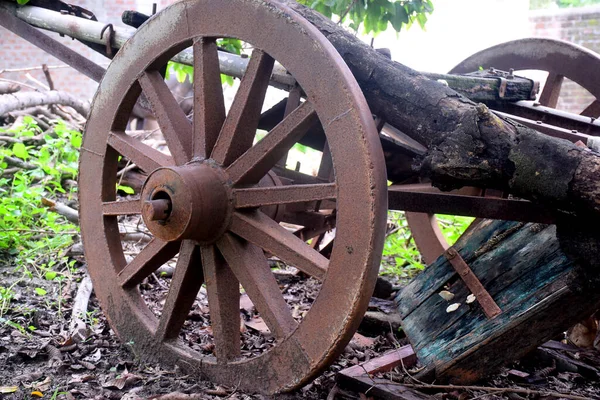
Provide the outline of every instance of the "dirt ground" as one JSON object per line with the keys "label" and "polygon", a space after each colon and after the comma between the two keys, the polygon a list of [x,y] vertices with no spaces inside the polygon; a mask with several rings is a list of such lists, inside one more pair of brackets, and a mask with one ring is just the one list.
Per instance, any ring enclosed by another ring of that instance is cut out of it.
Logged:
{"label": "dirt ground", "polygon": [[[69,280],[65,280],[61,285],[51,284],[40,277],[22,280],[15,286],[16,294],[7,313],[0,319],[0,395],[0,399],[28,399],[41,397],[55,399],[265,399],[270,397],[241,393],[234,388],[222,387],[187,376],[179,371],[141,362],[126,344],[120,343],[108,325],[93,295],[84,321],[85,325],[74,334],[69,332],[72,304],[81,280],[85,275],[85,266],[80,260],[79,267]],[[557,366],[555,361],[533,354],[505,369],[479,385],[508,388],[506,392],[490,394],[480,390],[447,389],[426,391],[435,398],[460,400],[488,398],[522,399],[555,397],[512,393],[509,388],[536,391],[556,391],[583,398],[600,399],[600,381],[594,371],[600,368],[600,354],[595,350],[580,350],[570,355],[590,368],[571,373],[566,366]],[[283,399],[348,399],[369,398],[348,388],[335,388],[335,376],[338,371],[376,357],[397,346],[406,344],[407,340],[385,328],[364,324],[361,331],[365,336],[357,336],[346,349],[343,355],[317,379],[297,392],[273,397]],[[287,301],[298,304],[300,309],[317,293],[318,285],[313,280],[291,279],[279,283],[286,288]],[[243,333],[243,355],[248,356],[267,350],[272,342],[248,326]],[[191,311],[184,334],[191,343],[203,343],[203,338],[191,334],[204,331],[198,327],[204,319],[200,292],[197,309]],[[148,282],[141,287],[148,303],[158,302],[168,284],[169,277],[162,277],[154,282]],[[5,256],[0,271],[0,280],[6,285],[18,280],[21,275]],[[391,373],[379,374],[381,378],[408,383],[415,382],[400,368]],[[374,301],[371,308],[383,312],[392,312],[389,302]],[[532,375],[529,382],[517,380],[510,368]],[[46,294],[41,296],[35,288],[45,288]],[[242,315],[247,312],[242,301]]]}

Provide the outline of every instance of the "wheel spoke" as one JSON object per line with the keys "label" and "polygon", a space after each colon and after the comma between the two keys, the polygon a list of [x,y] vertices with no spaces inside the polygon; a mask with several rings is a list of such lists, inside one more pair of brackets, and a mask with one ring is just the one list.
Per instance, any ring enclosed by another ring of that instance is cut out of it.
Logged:
{"label": "wheel spoke", "polygon": [[441,230],[437,219],[434,214],[422,213],[406,212],[405,215],[413,237],[424,262],[428,265],[434,262],[449,246]]}
{"label": "wheel spoke", "polygon": [[154,237],[142,250],[118,275],[118,283],[123,287],[131,287],[140,283],[148,276],[157,269],[176,255],[179,249],[180,242],[166,242]]}
{"label": "wheel spoke", "polygon": [[148,174],[156,169],[161,167],[174,165],[174,160],[169,156],[161,152],[122,132],[111,132],[108,139],[108,144],[120,154],[132,162]]}
{"label": "wheel spoke", "polygon": [[227,262],[258,310],[267,325],[277,338],[285,338],[293,332],[297,325],[281,292],[273,274],[261,249],[228,233],[217,242],[217,246]]}
{"label": "wheel spoke", "polygon": [[214,38],[206,38],[202,37],[195,40],[193,45],[194,57],[194,120],[193,145],[194,157],[206,158],[211,153],[225,119],[225,111],[218,56],[217,46]]}
{"label": "wheel spoke", "polygon": [[600,102],[599,100],[595,100],[587,107],[581,113],[581,115],[593,118],[598,118],[600,115]]}
{"label": "wheel spoke", "polygon": [[138,198],[134,200],[119,201],[103,202],[103,215],[136,215],[141,213],[141,202]]}
{"label": "wheel spoke", "polygon": [[564,79],[564,75],[559,75],[552,72],[549,72],[544,88],[540,96],[539,101],[542,105],[553,108],[555,108],[557,104],[560,93],[561,87]]}
{"label": "wheel spoke", "polygon": [[211,325],[213,333],[217,362],[224,363],[239,356],[241,348],[240,333],[240,305],[239,301],[240,293],[238,280],[221,256],[216,250],[214,246],[206,246],[201,249],[203,267],[209,303]]}
{"label": "wheel spoke", "polygon": [[138,80],[148,100],[167,143],[169,149],[176,163],[180,165],[184,164],[191,159],[192,145],[192,127],[184,112],[170,91],[159,71],[149,70],[142,74]]}
{"label": "wheel spoke", "polygon": [[234,189],[233,194],[234,206],[237,208],[249,208],[270,205],[285,204],[305,202],[334,199],[336,198],[336,184],[332,183],[328,184],[317,184],[295,185],[250,188],[244,189]]}
{"label": "wheel spoke", "polygon": [[177,262],[167,297],[161,315],[156,333],[156,338],[161,342],[172,339],[177,337],[193,304],[199,290],[204,280],[200,260],[199,249],[195,242],[188,240],[184,240],[181,245]]}
{"label": "wheel spoke", "polygon": [[318,173],[318,177],[322,178],[328,181],[334,181],[334,175],[333,162],[330,149],[327,142],[323,150],[322,156],[319,167]]}
{"label": "wheel spoke", "polygon": [[266,93],[274,63],[273,58],[259,49],[255,49],[252,54],[248,66],[230,110],[212,152],[211,157],[220,164],[226,166],[245,152],[252,145],[260,117],[260,113]]}
{"label": "wheel spoke", "polygon": [[329,261],[306,243],[261,212],[256,210],[249,213],[235,213],[232,219],[231,231],[243,238],[276,256],[286,263],[292,265],[306,273],[322,281],[327,271]]}
{"label": "wheel spoke", "polygon": [[229,175],[234,184],[253,184],[258,183],[279,160],[282,159],[292,146],[305,135],[308,130],[318,119],[317,115],[312,104],[307,101],[293,111],[261,140],[238,159],[228,168]]}

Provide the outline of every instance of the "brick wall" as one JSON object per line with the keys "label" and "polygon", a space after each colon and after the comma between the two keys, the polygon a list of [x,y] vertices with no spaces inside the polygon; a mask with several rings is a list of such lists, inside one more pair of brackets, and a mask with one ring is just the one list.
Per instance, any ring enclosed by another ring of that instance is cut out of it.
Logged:
{"label": "brick wall", "polygon": [[[531,36],[559,39],[578,44],[600,54],[600,5],[580,8],[532,11],[529,19]],[[568,111],[578,113],[593,101],[594,97],[578,85],[570,81],[564,81],[557,108]]]}
{"label": "brick wall", "polygon": [[[51,66],[65,66],[62,62],[39,49],[23,39],[0,26],[0,78],[9,79],[27,83],[33,86],[37,84],[27,80],[26,73],[30,73],[35,78],[46,84],[45,78],[41,70],[9,72],[3,70],[39,67],[43,64]],[[93,12],[97,17],[99,21],[121,25],[121,15],[123,11],[132,9],[151,14],[153,1],[149,0],[80,0],[75,3]],[[84,99],[91,99],[96,90],[97,86],[95,82],[71,68],[50,69],[56,89],[67,91]],[[104,66],[108,66],[109,60],[78,42],[66,37],[62,38],[51,32],[45,31],[48,35],[95,62]],[[164,8],[167,4],[173,1],[161,0],[158,4],[158,9]]]}

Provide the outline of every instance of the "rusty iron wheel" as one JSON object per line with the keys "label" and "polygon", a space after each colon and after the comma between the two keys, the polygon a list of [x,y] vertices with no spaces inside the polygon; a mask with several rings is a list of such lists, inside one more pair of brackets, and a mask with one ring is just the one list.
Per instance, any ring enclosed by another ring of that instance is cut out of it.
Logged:
{"label": "rusty iron wheel", "polygon": [[450,73],[462,73],[476,71],[480,67],[487,69],[491,67],[507,71],[512,68],[516,71],[533,70],[549,72],[539,98],[539,104],[552,108],[556,108],[565,77],[575,82],[588,91],[595,97],[594,101],[584,108],[579,114],[595,118],[600,116],[600,77],[597,72],[600,61],[600,55],[576,44],[554,39],[538,38],[528,38],[503,43],[478,52],[464,60],[451,70]]}
{"label": "rusty iron wheel", "polygon": [[[600,55],[578,45],[554,39],[536,38],[528,38],[503,43],[483,50],[469,57],[458,64],[449,73],[467,73],[483,69],[495,68],[506,71],[512,69],[516,71],[531,70],[547,72],[548,74],[539,97],[539,105],[556,109],[561,88],[565,78],[575,82],[592,94],[595,98],[579,115],[596,118],[600,115],[600,77],[596,72],[600,64]],[[425,262],[430,265],[450,246],[441,231],[435,214],[407,212],[406,218],[415,242]],[[573,139],[568,136],[570,132],[562,133],[560,129],[544,132],[545,133],[575,141],[582,137],[584,141],[585,135],[577,136]],[[484,191],[471,190],[470,195],[482,196]],[[530,125],[524,120],[518,121],[535,129],[540,129],[534,124]],[[491,197],[501,197],[502,193],[494,190]],[[518,116],[519,108],[510,109]],[[570,130],[569,125],[562,127]]]}
{"label": "rusty iron wheel", "polygon": [[[152,17],[120,50],[108,68],[95,97],[83,140],[79,178],[81,228],[88,266],[100,304],[122,342],[130,344],[142,359],[174,364],[193,375],[248,391],[270,393],[293,390],[311,380],[337,357],[353,335],[368,304],[378,272],[385,229],[387,204],[385,167],[377,133],[368,106],[350,71],[330,43],[309,23],[286,6],[272,0],[181,0]],[[316,120],[321,123],[331,155],[334,180],[302,185],[276,185],[277,178],[271,174],[271,187],[258,184]],[[267,206],[331,200],[336,202],[336,240],[329,260],[278,224],[266,210]],[[261,108],[275,59],[297,80],[307,98],[261,140],[253,144]],[[321,290],[302,321],[295,320],[267,263],[264,250],[322,280]],[[218,65],[216,38],[237,37],[255,48],[228,114],[225,110]],[[189,120],[165,85],[161,72],[170,57],[191,46],[194,53],[194,121]],[[275,337],[275,345],[259,357],[240,357],[240,283]],[[215,354],[201,354],[178,337],[201,285],[206,287]],[[126,133],[127,120],[141,92],[151,106],[171,154],[161,153]],[[141,283],[167,261],[177,257],[177,264],[160,317],[150,310],[139,289]],[[119,218],[140,215],[153,238],[132,260],[127,263],[119,230]],[[122,155],[148,174],[139,198],[128,200],[116,195],[117,163]]]}

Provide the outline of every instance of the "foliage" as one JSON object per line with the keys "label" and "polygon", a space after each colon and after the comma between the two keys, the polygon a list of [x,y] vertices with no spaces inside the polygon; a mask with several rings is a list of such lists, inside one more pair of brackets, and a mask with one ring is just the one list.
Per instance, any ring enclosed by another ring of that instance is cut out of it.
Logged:
{"label": "foliage", "polygon": [[[62,270],[72,265],[60,251],[72,244],[72,235],[77,234],[77,227],[59,215],[50,211],[41,204],[41,198],[54,198],[59,194],[68,199],[74,199],[76,189],[65,189],[63,183],[65,179],[75,179],[77,174],[78,152],[82,137],[80,132],[69,129],[62,121],[53,126],[54,135],[48,134],[43,136],[41,144],[35,147],[17,143],[11,146],[0,147],[0,175],[10,169],[5,157],[19,158],[34,167],[27,169],[20,169],[12,174],[0,176],[0,255],[4,254],[12,256],[17,268],[27,277],[36,274],[39,278],[47,280],[60,280],[63,276]],[[0,130],[4,134],[11,135],[17,138],[29,138],[41,134],[41,130],[32,118],[25,116],[23,124],[10,131]],[[0,316],[5,312],[12,295],[12,287],[0,287]],[[42,297],[45,293],[43,288],[35,288],[36,293]]]}
{"label": "foliage", "polygon": [[[409,279],[425,268],[411,233],[406,219],[403,212],[393,211],[389,211],[388,216],[388,221],[395,226],[393,233],[389,234],[386,238],[382,255],[383,263],[383,267],[381,273],[384,275],[394,275],[401,279]],[[472,218],[447,215],[437,215],[437,219],[440,226],[441,230],[449,244],[454,244],[474,219]]]}
{"label": "foliage", "polygon": [[297,1],[318,11],[330,19],[336,14],[341,22],[347,22],[351,28],[358,31],[362,24],[365,34],[377,34],[388,29],[390,25],[397,33],[404,27],[409,27],[416,21],[423,29],[427,20],[427,15],[434,11],[431,0],[297,0]]}
{"label": "foliage", "polygon": [[554,7],[563,8],[582,7],[596,4],[600,4],[600,0],[530,0],[530,9],[541,9]]}
{"label": "foliage", "polygon": [[[376,35],[386,30],[391,26],[397,33],[404,27],[409,28],[416,21],[424,30],[427,20],[427,16],[433,12],[433,5],[431,0],[295,0],[299,3],[310,7],[331,19],[336,14],[341,22],[348,22],[349,27],[357,31],[363,26],[364,33]],[[193,67],[175,62],[169,60],[166,71],[166,80],[174,73],[179,83],[184,83],[187,77],[193,83]],[[217,41],[220,50],[235,54],[242,54],[245,45],[239,40],[231,38],[224,38]],[[223,84],[233,85],[234,77],[221,74],[221,80]],[[583,1],[593,1],[591,0],[579,0]]]}

